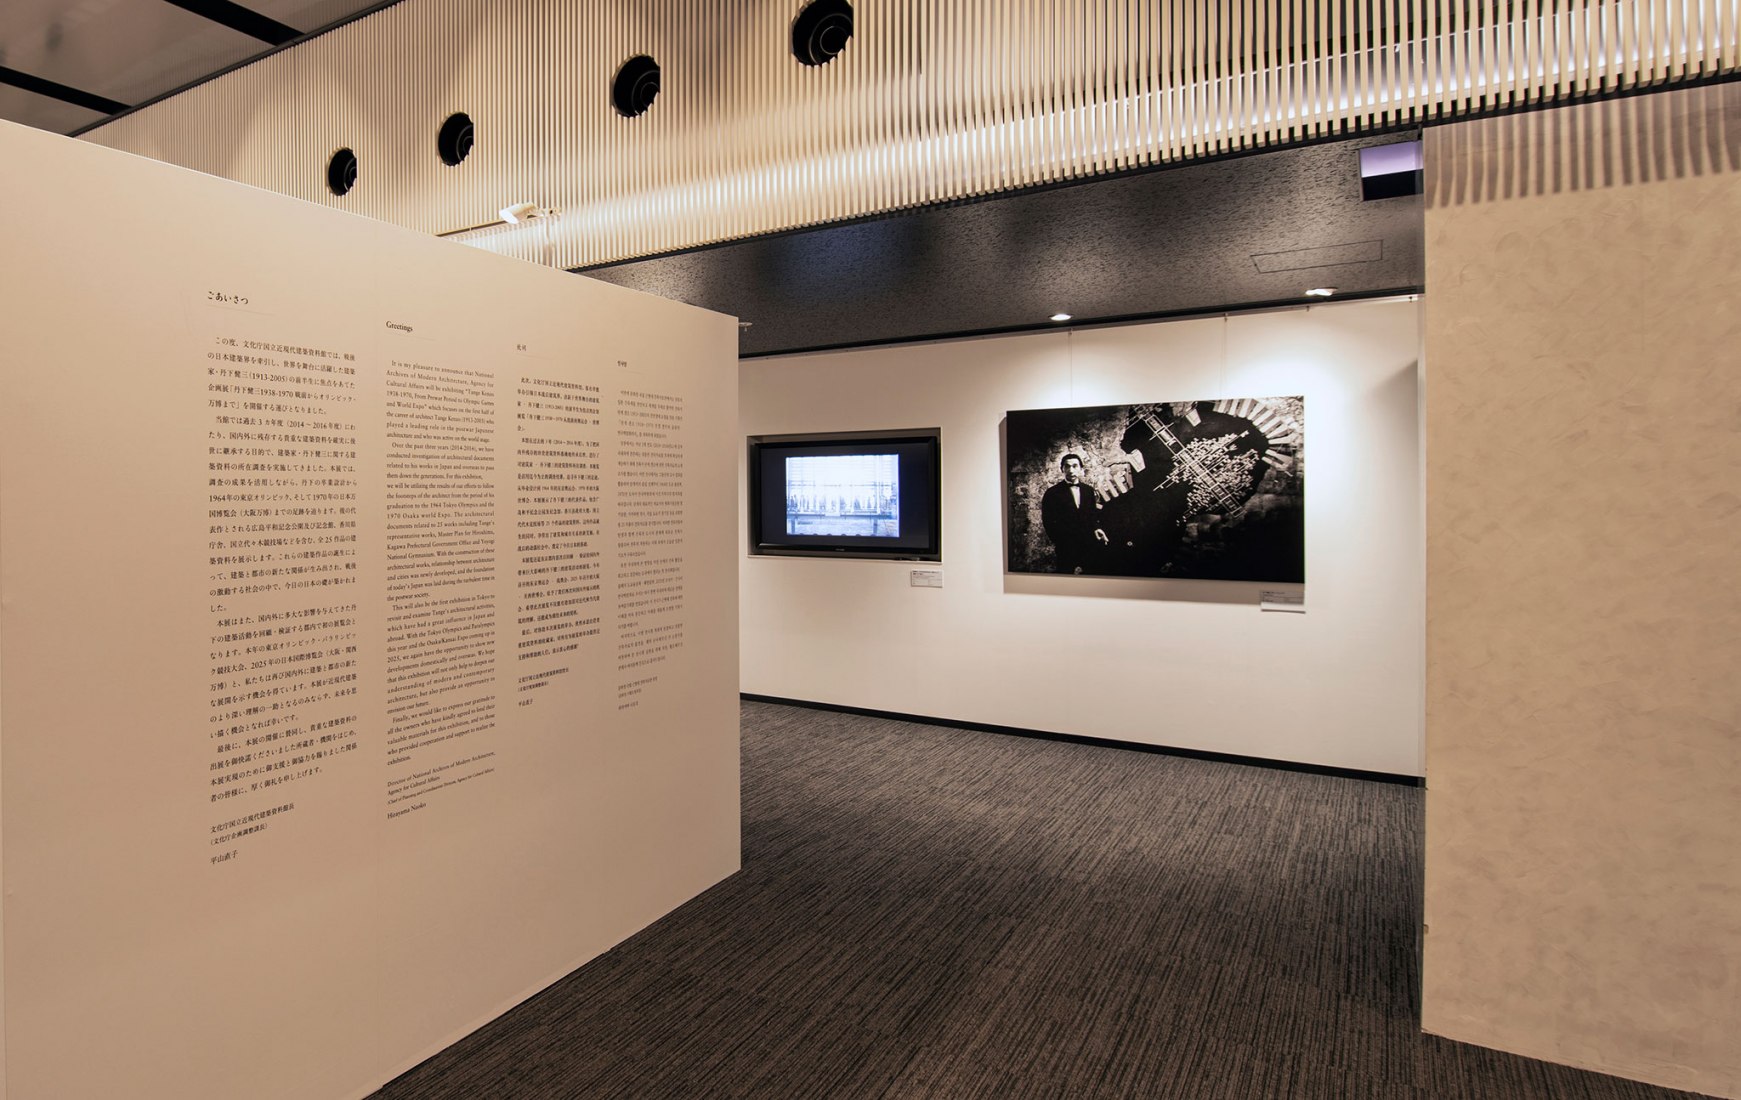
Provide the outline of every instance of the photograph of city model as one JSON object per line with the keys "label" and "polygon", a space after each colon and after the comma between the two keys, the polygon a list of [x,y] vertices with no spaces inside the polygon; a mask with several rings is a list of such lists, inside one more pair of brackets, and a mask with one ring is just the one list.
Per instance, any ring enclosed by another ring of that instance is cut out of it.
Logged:
{"label": "photograph of city model", "polygon": [[1006,423],[1008,466],[1008,572],[1285,582],[1304,582],[1303,463],[1304,398],[1296,396],[1185,401],[1008,412]]}

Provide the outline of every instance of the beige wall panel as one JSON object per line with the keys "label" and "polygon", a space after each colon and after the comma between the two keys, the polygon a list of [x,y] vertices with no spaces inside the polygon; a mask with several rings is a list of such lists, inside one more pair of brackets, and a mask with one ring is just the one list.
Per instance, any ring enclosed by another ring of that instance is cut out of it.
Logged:
{"label": "beige wall panel", "polygon": [[326,1100],[362,1096],[738,868],[734,325],[729,318],[5,123],[0,159],[42,169],[0,177],[0,289],[8,348],[0,361],[0,651],[6,1083],[11,1098]]}
{"label": "beige wall panel", "polygon": [[1428,813],[1424,1026],[1448,1037],[1715,1095],[1741,1096],[1741,845],[1736,844],[1741,791],[1741,632],[1734,607],[1741,470],[1741,89],[1734,84],[1429,130],[1427,151]]}

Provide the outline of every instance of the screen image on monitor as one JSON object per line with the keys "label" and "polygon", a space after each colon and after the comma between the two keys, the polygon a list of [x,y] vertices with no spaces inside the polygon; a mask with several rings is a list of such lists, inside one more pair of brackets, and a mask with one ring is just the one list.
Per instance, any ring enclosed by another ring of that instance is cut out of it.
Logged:
{"label": "screen image on monitor", "polygon": [[750,552],[758,554],[894,558],[931,561],[940,560],[940,444],[936,428],[902,431],[754,437],[749,438],[749,488]]}
{"label": "screen image on monitor", "polygon": [[898,538],[900,534],[899,455],[892,453],[812,455],[786,456],[785,465],[786,533],[790,535]]}

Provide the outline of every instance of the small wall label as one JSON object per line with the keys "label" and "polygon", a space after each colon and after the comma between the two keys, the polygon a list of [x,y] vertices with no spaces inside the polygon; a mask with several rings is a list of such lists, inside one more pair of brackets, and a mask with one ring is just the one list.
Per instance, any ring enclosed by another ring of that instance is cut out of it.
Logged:
{"label": "small wall label", "polygon": [[1306,609],[1304,605],[1304,593],[1278,590],[1260,590],[1260,611],[1270,611],[1304,613]]}

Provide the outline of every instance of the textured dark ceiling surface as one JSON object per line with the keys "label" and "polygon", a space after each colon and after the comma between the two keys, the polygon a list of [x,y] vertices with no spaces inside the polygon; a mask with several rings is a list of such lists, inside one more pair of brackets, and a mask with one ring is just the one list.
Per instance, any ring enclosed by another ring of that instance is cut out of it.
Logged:
{"label": "textured dark ceiling surface", "polygon": [[0,0],[0,118],[60,133],[73,132],[379,6],[380,0],[211,0]]}
{"label": "textured dark ceiling surface", "polygon": [[1258,154],[942,207],[589,269],[589,276],[730,314],[751,323],[741,336],[741,354],[758,355],[1044,326],[1052,313],[1067,312],[1079,323],[1298,302],[1309,287],[1337,287],[1339,297],[1418,290],[1423,280],[1423,204],[1419,195],[1362,202],[1358,148],[1416,137],[1395,134]]}

